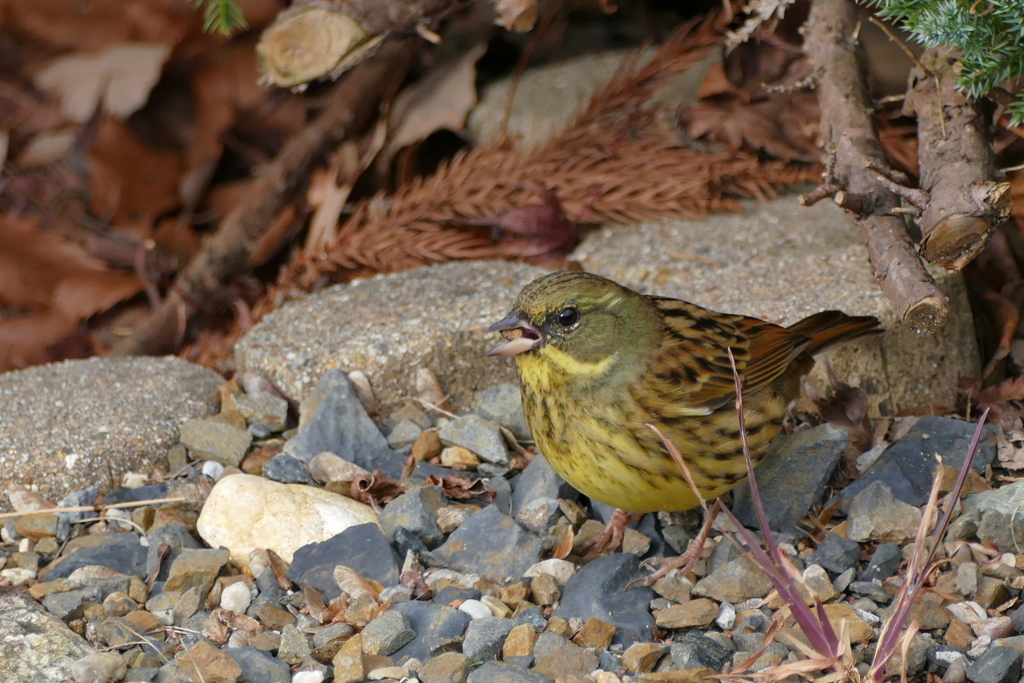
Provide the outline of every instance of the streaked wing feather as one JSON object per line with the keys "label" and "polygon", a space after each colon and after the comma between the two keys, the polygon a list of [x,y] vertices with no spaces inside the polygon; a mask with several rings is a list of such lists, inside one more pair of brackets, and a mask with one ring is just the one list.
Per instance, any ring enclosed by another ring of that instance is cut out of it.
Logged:
{"label": "streaked wing feather", "polygon": [[733,375],[727,349],[732,349],[738,371],[743,379],[745,392],[753,392],[764,387],[780,376],[809,344],[809,339],[776,325],[748,317],[715,313],[684,301],[659,297],[651,297],[663,314],[668,334],[660,353],[652,362],[651,370],[661,386],[657,392],[677,405],[684,404],[686,415],[706,414],[735,399]]}

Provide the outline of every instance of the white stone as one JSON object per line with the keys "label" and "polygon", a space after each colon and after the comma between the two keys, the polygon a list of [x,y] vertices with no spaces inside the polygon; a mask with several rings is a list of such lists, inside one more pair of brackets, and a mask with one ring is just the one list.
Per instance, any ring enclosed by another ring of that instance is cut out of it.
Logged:
{"label": "white stone", "polygon": [[245,565],[252,550],[262,548],[273,550],[287,562],[291,562],[294,551],[307,544],[324,541],[353,526],[368,523],[379,523],[377,515],[370,507],[346,497],[318,488],[296,484],[283,484],[247,474],[236,474],[224,478],[214,486],[198,519],[197,531],[210,547],[226,547],[230,552],[231,561]]}
{"label": "white stone", "polygon": [[0,570],[0,578],[9,580],[13,586],[27,585],[31,581],[36,578],[37,571],[25,568],[11,568],[9,569]]}
{"label": "white stone", "polygon": [[220,480],[223,475],[225,469],[224,465],[218,462],[209,460],[203,462],[201,472],[216,482]]}
{"label": "white stone", "polygon": [[471,618],[475,620],[481,618],[494,616],[491,610],[482,602],[478,600],[470,599],[463,602],[458,609],[470,615]]}
{"label": "white stone", "polygon": [[249,587],[243,582],[236,582],[223,589],[220,601],[221,608],[240,614],[244,614],[251,602],[252,597]]}
{"label": "white stone", "polygon": [[323,683],[325,677],[323,673],[319,671],[301,671],[295,673],[291,679],[292,683]]}
{"label": "white stone", "polygon": [[564,586],[567,581],[575,572],[575,566],[573,563],[563,559],[556,559],[552,558],[537,563],[530,567],[524,575],[527,578],[531,578],[546,574],[552,576],[559,585]]}

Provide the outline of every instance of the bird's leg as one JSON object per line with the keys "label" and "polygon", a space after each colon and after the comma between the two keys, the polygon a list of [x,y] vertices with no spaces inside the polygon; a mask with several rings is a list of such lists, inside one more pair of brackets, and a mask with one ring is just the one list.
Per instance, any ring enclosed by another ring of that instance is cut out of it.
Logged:
{"label": "bird's leg", "polygon": [[716,499],[712,507],[706,511],[705,520],[699,533],[688,545],[687,549],[681,554],[674,558],[654,558],[646,562],[651,565],[660,568],[645,579],[645,585],[649,586],[675,569],[681,569],[683,574],[688,573],[701,557],[704,547],[714,521],[721,509],[722,505],[721,499]]}
{"label": "bird's leg", "polygon": [[605,549],[612,553],[619,548],[622,542],[625,529],[643,517],[644,513],[631,513],[621,509],[616,509],[611,516],[602,532],[584,544],[581,549],[588,551],[583,558],[583,562],[588,562],[596,558]]}

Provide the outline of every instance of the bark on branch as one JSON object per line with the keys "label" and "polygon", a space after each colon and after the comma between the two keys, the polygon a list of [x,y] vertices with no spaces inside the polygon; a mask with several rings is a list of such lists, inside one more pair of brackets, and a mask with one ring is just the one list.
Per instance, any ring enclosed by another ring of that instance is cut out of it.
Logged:
{"label": "bark on branch", "polygon": [[181,326],[180,311],[185,310],[190,318],[189,302],[212,300],[226,282],[250,271],[252,250],[277,213],[304,191],[312,168],[341,140],[361,129],[376,111],[380,99],[395,80],[402,78],[412,62],[414,53],[406,40],[387,44],[375,56],[354,68],[337,86],[317,118],[288,141],[274,160],[261,169],[241,202],[225,216],[215,235],[205,243],[202,250],[179,275],[171,292],[130,337],[125,338],[111,350],[111,355],[154,354],[173,351]]}
{"label": "bark on branch", "polygon": [[917,114],[921,188],[929,194],[917,222],[922,232],[921,254],[928,260],[951,270],[960,270],[983,249],[994,229],[1008,218],[1010,211],[1010,183],[996,181],[991,127],[976,102],[970,102],[956,88],[955,58],[942,48],[926,51],[910,75],[904,114]]}
{"label": "bark on branch", "polygon": [[826,164],[832,171],[824,184],[843,188],[833,195],[839,205],[855,213],[857,225],[862,231],[875,277],[906,326],[918,332],[933,333],[944,324],[949,312],[948,302],[923,265],[906,230],[903,219],[893,214],[900,204],[900,198],[884,185],[869,165],[879,169],[889,168],[875,129],[854,35],[857,20],[850,0],[815,0],[805,28],[805,51],[817,70],[819,100],[822,113],[821,127],[827,150],[835,157]]}

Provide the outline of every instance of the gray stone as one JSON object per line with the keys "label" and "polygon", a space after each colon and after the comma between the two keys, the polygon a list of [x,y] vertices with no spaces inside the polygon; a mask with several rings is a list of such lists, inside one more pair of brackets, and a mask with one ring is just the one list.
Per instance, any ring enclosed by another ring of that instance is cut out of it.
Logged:
{"label": "gray stone", "polygon": [[[837,309],[852,315],[872,315],[881,319],[887,332],[879,337],[855,342],[828,352],[836,375],[845,382],[866,389],[870,415],[888,414],[907,406],[956,404],[959,377],[978,376],[980,365],[971,312],[962,277],[958,274],[935,273],[939,288],[950,300],[951,313],[943,329],[936,335],[921,335],[902,326],[871,272],[863,242],[852,218],[832,202],[819,202],[810,207],[799,206],[796,196],[786,195],[761,203],[748,202],[743,213],[719,213],[694,221],[668,220],[636,226],[606,227],[589,234],[570,257],[582,262],[584,269],[644,292],[683,299],[722,312],[750,315],[788,325],[822,310]],[[826,380],[822,362],[812,376],[823,384]]]}
{"label": "gray stone", "polygon": [[228,654],[241,666],[242,672],[241,680],[246,680],[252,683],[290,683],[291,679],[290,667],[283,661],[274,657],[269,653],[251,646],[236,648],[224,648],[224,652]]}
{"label": "gray stone", "polygon": [[708,597],[718,601],[728,601],[735,604],[751,598],[764,597],[773,588],[770,581],[749,555],[742,555],[713,571],[696,583],[691,591],[694,596]]}
{"label": "gray stone", "polygon": [[557,499],[562,498],[572,500],[577,500],[580,494],[555,472],[543,457],[536,457],[527,466],[518,479],[513,493],[511,509],[513,515],[517,515],[532,501],[541,498]]}
{"label": "gray stone", "polygon": [[1024,482],[1014,482],[992,490],[970,495],[963,499],[964,515],[978,520],[976,534],[980,540],[993,543],[1003,551],[1016,552],[1023,547],[1020,539],[1024,539],[1024,516],[1020,512],[1024,504]]}
{"label": "gray stone", "polygon": [[0,680],[7,682],[44,683],[63,683],[72,678],[72,667],[75,662],[96,652],[86,641],[68,628],[61,620],[44,609],[23,590],[8,588],[0,588],[0,649]]}
{"label": "gray stone", "polygon": [[870,599],[877,603],[884,604],[890,602],[892,597],[883,587],[879,580],[874,580],[870,581],[854,581],[850,583],[848,587],[849,591],[855,595],[865,597]]}
{"label": "gray stone", "polygon": [[362,632],[363,649],[365,653],[373,655],[391,655],[416,637],[416,633],[411,627],[408,618],[403,614],[394,610],[389,610],[368,623]]}
{"label": "gray stone", "polygon": [[860,576],[861,580],[869,581],[877,579],[883,581],[896,573],[902,562],[902,555],[899,545],[894,543],[880,543],[876,548],[867,566]]}
{"label": "gray stone", "polygon": [[123,679],[128,671],[124,660],[118,652],[98,652],[89,655],[75,662],[71,667],[73,679],[79,683],[114,683]]}
{"label": "gray stone", "polygon": [[90,546],[83,547],[72,553],[63,556],[47,567],[40,575],[40,580],[51,580],[68,577],[78,568],[91,565],[104,566],[126,575],[145,576],[145,568],[147,549],[141,542],[141,535],[134,532],[105,534],[103,541]]}
{"label": "gray stone", "polygon": [[340,596],[340,590],[334,578],[334,568],[339,565],[349,567],[362,577],[374,580],[386,586],[398,584],[401,559],[395,552],[377,524],[368,523],[351,527],[323,542],[307,544],[295,551],[287,575],[290,580],[301,586],[309,586],[317,590],[326,601],[331,602]]}
{"label": "gray stone", "polygon": [[147,536],[148,545],[145,570],[145,575],[148,576],[159,567],[157,580],[165,581],[174,561],[184,549],[198,549],[202,546],[184,525],[174,522],[169,522],[155,527]]}
{"label": "gray stone", "polygon": [[455,647],[462,639],[470,620],[470,615],[447,606],[415,601],[393,604],[389,611],[401,614],[407,618],[412,630],[416,631],[416,637],[391,655],[398,662],[410,657],[424,662],[431,656],[443,650]]}
{"label": "gray stone", "polygon": [[552,679],[539,673],[510,664],[490,661],[484,664],[469,674],[467,683],[552,683]]}
{"label": "gray stone", "polygon": [[558,633],[551,631],[545,631],[539,635],[534,645],[533,651],[535,658],[544,658],[565,645],[571,642],[568,638]]}
{"label": "gray stone", "polygon": [[423,557],[424,561],[432,566],[446,567],[460,571],[480,573],[491,581],[500,582],[521,577],[529,567],[539,561],[544,544],[540,537],[524,529],[510,517],[506,516],[493,505],[472,515],[439,547]]}
{"label": "gray stone", "polygon": [[676,669],[712,668],[718,671],[731,658],[733,651],[721,643],[697,631],[689,631],[676,637],[670,649],[670,654]]}
{"label": "gray stone", "polygon": [[239,373],[251,371],[268,377],[290,397],[301,400],[311,392],[320,377],[332,368],[364,371],[385,414],[414,395],[415,371],[426,367],[435,373],[455,410],[469,408],[479,392],[500,382],[516,380],[512,360],[497,360],[484,354],[498,342],[495,336],[484,332],[490,321],[499,320],[520,288],[546,271],[531,266],[497,261],[462,261],[390,274],[331,287],[286,305],[268,314],[236,344],[235,353]]}
{"label": "gray stone", "polygon": [[471,621],[464,636],[462,652],[473,662],[485,662],[493,659],[501,648],[505,639],[513,627],[511,620],[492,616],[493,617],[485,617]]}
{"label": "gray stone", "polygon": [[536,632],[540,633],[545,629],[547,622],[541,608],[534,606],[519,612],[512,617],[513,627],[526,623],[531,625]]}
{"label": "gray stone", "polygon": [[88,601],[98,605],[103,599],[97,587],[90,587],[49,594],[44,597],[42,603],[46,609],[66,623],[83,616],[83,602]]}
{"label": "gray stone", "polygon": [[858,541],[874,541],[898,543],[904,543],[914,538],[921,520],[921,512],[917,508],[896,499],[890,489],[883,483],[876,481],[856,495],[851,502],[848,515],[848,533],[851,538]]}
{"label": "gray stone", "polygon": [[807,563],[816,564],[835,574],[841,574],[848,569],[856,567],[859,561],[860,545],[857,541],[830,532],[825,539],[807,559]]}
{"label": "gray stone", "polygon": [[288,414],[288,403],[284,398],[268,392],[254,392],[256,393],[240,394],[233,397],[237,411],[251,424],[258,423],[266,426],[271,433],[281,432],[285,427]]}
{"label": "gray stone", "polygon": [[[0,478],[5,487],[32,480],[41,494],[55,501],[82,487],[83,482],[102,482],[105,490],[127,471],[149,471],[178,440],[179,426],[184,419],[212,414],[218,406],[221,375],[176,357],[121,357],[74,360],[0,373]],[[0,511],[10,511],[6,496],[0,496]]]}
{"label": "gray stone", "polygon": [[440,430],[439,435],[442,443],[446,446],[460,446],[469,450],[486,462],[501,465],[508,465],[509,461],[508,450],[498,424],[474,414],[456,417]]}
{"label": "gray stone", "polygon": [[[940,455],[944,465],[959,469],[964,461],[977,425],[961,420],[938,416],[924,416],[903,436],[886,449],[866,471],[846,487],[839,496],[841,509],[847,510],[854,496],[877,480],[886,484],[897,499],[916,507],[924,505],[927,500],[938,465],[935,456]],[[996,458],[998,427],[987,424],[971,467],[977,472],[982,473]]]}
{"label": "gray stone", "polygon": [[264,463],[262,470],[263,476],[274,481],[287,484],[298,484],[315,485],[316,482],[306,465],[300,460],[284,453],[280,453]]}
{"label": "gray stone", "polygon": [[[291,624],[285,624],[281,630],[281,638],[277,656],[281,660],[290,665],[297,665],[303,662],[307,656],[311,653],[312,649],[306,636],[295,626]],[[366,637],[364,633],[364,643]]]}
{"label": "gray stone", "polygon": [[967,668],[967,678],[973,683],[1008,683],[1015,682],[1020,676],[1022,668],[1022,654],[1013,648],[997,646],[989,649]]}
{"label": "gray stone", "polygon": [[397,423],[388,435],[387,440],[390,447],[397,450],[407,447],[412,445],[423,431],[421,428],[409,419],[404,419]]}
{"label": "gray stone", "polygon": [[[762,502],[771,528],[780,531],[790,531],[796,528],[815,502],[824,496],[825,488],[842,456],[848,441],[847,431],[827,423],[798,433],[780,435],[773,443],[755,472],[756,481],[762,494]],[[744,481],[735,488],[732,509],[737,518],[747,527],[760,528],[751,497],[749,482]]]}
{"label": "gray stone", "polygon": [[300,405],[300,425],[298,434],[286,442],[283,452],[308,463],[318,454],[328,451],[371,472],[376,468],[392,478],[399,478],[405,457],[392,450],[372,419],[368,415],[348,377],[340,370],[329,370],[322,375],[314,391],[310,392]]}
{"label": "gray stone", "polygon": [[475,408],[476,414],[501,425],[509,429],[518,440],[525,441],[532,441],[532,437],[522,404],[521,392],[517,384],[503,383],[482,392]]}
{"label": "gray stone", "polygon": [[434,547],[444,539],[444,535],[438,526],[437,519],[438,510],[449,504],[441,488],[436,486],[422,486],[411,489],[386,505],[380,516],[380,523],[386,537],[393,543],[396,529],[400,527],[409,531],[429,548]]}
{"label": "gray stone", "polygon": [[630,644],[640,641],[649,641],[653,639],[654,620],[646,606],[655,596],[651,589],[642,585],[636,585],[640,563],[636,557],[630,554],[617,553],[596,559],[581,567],[564,586],[558,608],[552,614],[568,619],[574,617],[584,620],[595,618],[614,624],[616,632],[612,642],[616,644]]}
{"label": "gray stone", "polygon": [[189,420],[182,424],[180,431],[180,442],[187,447],[190,457],[198,460],[213,461],[229,466],[238,466],[245,455],[253,439],[252,435],[246,430],[232,424],[213,419],[197,419]]}

